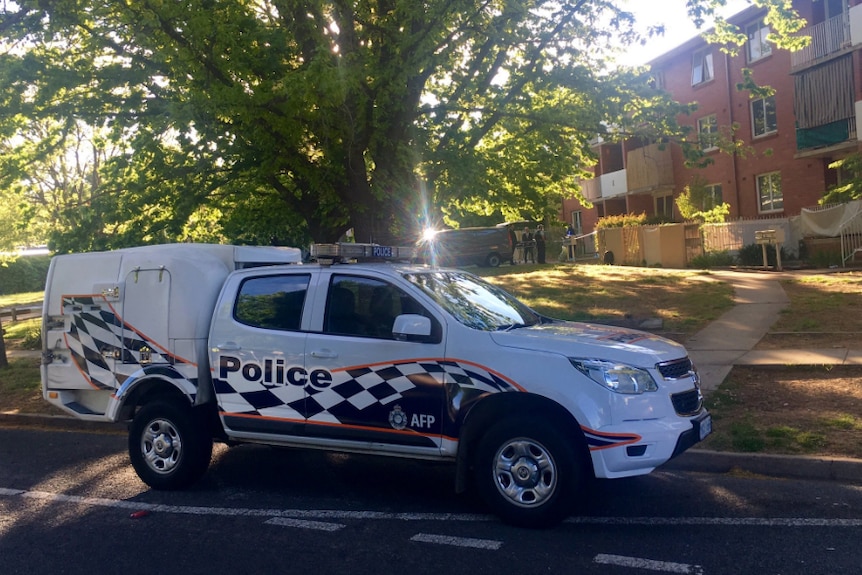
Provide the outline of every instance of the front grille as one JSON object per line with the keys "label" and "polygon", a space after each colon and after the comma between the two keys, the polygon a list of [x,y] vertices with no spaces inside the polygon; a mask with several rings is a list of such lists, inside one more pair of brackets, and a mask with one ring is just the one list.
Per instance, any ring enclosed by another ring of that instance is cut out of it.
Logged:
{"label": "front grille", "polygon": [[692,362],[688,357],[681,359],[657,364],[657,369],[665,380],[674,380],[681,379],[688,376],[692,370]]}
{"label": "front grille", "polygon": [[671,395],[671,399],[676,413],[683,416],[688,416],[696,414],[701,410],[703,401],[702,395],[698,389],[695,388],[688,391]]}

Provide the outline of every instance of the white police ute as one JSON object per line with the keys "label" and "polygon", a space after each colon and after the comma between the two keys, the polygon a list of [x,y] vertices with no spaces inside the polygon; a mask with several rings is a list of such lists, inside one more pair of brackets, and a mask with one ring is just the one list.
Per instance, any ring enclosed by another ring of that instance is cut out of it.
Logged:
{"label": "white police ute", "polygon": [[138,476],[154,489],[176,489],[188,486],[206,473],[214,440],[236,443],[248,442],[452,462],[456,467],[456,489],[460,492],[473,486],[490,508],[507,522],[527,526],[549,526],[570,514],[588,477],[617,478],[646,474],[703,439],[711,430],[711,418],[704,408],[696,372],[682,345],[642,331],[551,319],[533,311],[506,292],[465,271],[412,265],[410,249],[362,244],[313,245],[314,264],[303,263],[298,249],[197,244],[174,244],[55,256],[51,262],[44,299],[42,382],[44,399],[84,421],[130,422],[129,455]]}

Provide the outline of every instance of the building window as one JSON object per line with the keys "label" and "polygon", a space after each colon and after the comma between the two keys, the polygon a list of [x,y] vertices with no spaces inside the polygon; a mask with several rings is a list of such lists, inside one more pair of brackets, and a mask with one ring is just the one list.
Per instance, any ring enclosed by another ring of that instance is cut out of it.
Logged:
{"label": "building window", "polygon": [[751,105],[752,109],[753,136],[758,137],[773,133],[777,131],[777,117],[775,100],[774,96],[768,96],[770,97],[754,100]]}
{"label": "building window", "polygon": [[762,213],[779,211],[783,210],[783,197],[780,172],[774,172],[757,176],[757,188],[759,200],[759,211]]}
{"label": "building window", "polygon": [[721,184],[712,184],[704,186],[704,203],[703,210],[705,211],[714,208],[723,203],[722,192],[722,188]]}
{"label": "building window", "polygon": [[746,26],[747,46],[747,62],[753,62],[763,58],[771,54],[772,50],[771,44],[767,42],[767,37],[770,31],[768,26],[761,20]]}
{"label": "building window", "polygon": [[582,211],[575,211],[571,213],[572,222],[572,226],[575,236],[579,236],[583,234]]}
{"label": "building window", "polygon": [[714,76],[713,59],[711,49],[706,49],[694,53],[692,63],[692,80],[691,82],[693,86],[712,80]]}
{"label": "building window", "polygon": [[656,197],[656,215],[661,216],[671,221],[673,217],[673,194],[669,195]]}
{"label": "building window", "polygon": [[702,150],[706,151],[717,149],[718,134],[717,119],[715,114],[713,114],[708,116],[698,119],[697,127],[699,140]]}

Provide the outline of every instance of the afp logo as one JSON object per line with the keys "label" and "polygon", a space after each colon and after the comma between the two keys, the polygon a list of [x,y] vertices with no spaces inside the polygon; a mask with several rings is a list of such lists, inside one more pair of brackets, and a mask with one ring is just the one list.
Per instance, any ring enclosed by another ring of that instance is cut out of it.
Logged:
{"label": "afp logo", "polygon": [[412,417],[403,411],[400,405],[396,405],[390,413],[388,419],[391,426],[396,430],[402,430],[408,427],[415,429],[430,429],[436,421],[436,417],[429,414],[413,414]]}

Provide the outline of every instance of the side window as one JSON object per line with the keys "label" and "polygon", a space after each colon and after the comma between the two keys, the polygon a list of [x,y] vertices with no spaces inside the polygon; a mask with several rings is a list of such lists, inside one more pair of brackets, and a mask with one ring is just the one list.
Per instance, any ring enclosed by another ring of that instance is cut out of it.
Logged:
{"label": "side window", "polygon": [[770,30],[763,20],[749,24],[745,28],[747,39],[747,62],[753,62],[763,58],[771,54],[772,49],[771,45],[767,41]]}
{"label": "side window", "polygon": [[392,328],[395,318],[403,313],[417,313],[429,316],[414,299],[394,285],[377,279],[354,276],[333,275],[330,286],[324,322],[324,333],[388,339],[393,339]]}
{"label": "side window", "polygon": [[704,203],[703,210],[711,209],[723,203],[722,192],[722,184],[711,184],[705,186],[704,191],[705,191]]}
{"label": "side window", "polygon": [[697,124],[698,135],[702,151],[708,151],[717,149],[718,135],[717,116],[712,114],[698,119]]}
{"label": "side window", "polygon": [[673,219],[673,195],[658,196],[655,201],[656,205],[655,211],[657,215],[669,219]]}
{"label": "side window", "polygon": [[243,281],[235,304],[234,317],[238,322],[255,327],[278,330],[300,330],[303,308],[310,279],[309,275],[277,275],[250,278]]}
{"label": "side window", "polygon": [[762,213],[779,211],[783,210],[783,196],[780,171],[757,176],[757,188],[759,199],[759,212]]}
{"label": "side window", "polygon": [[753,136],[757,137],[773,133],[778,130],[776,106],[774,95],[769,97],[755,100],[751,102],[753,132]]}
{"label": "side window", "polygon": [[692,73],[691,84],[694,86],[704,83],[713,79],[714,75],[713,60],[711,48],[695,52],[692,59]]}

